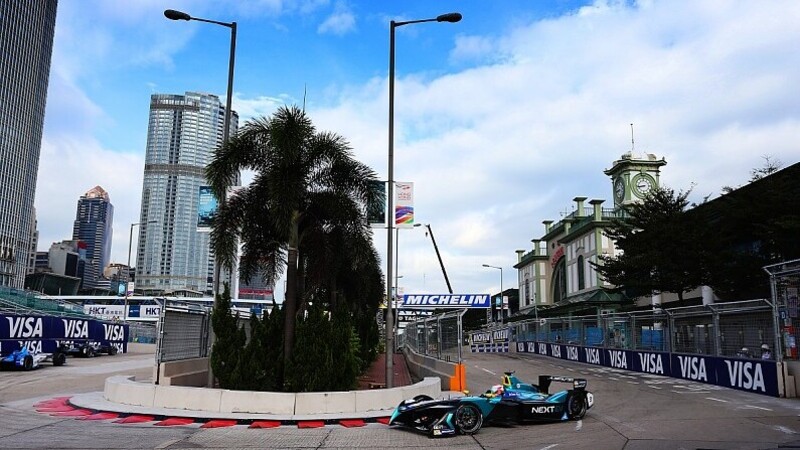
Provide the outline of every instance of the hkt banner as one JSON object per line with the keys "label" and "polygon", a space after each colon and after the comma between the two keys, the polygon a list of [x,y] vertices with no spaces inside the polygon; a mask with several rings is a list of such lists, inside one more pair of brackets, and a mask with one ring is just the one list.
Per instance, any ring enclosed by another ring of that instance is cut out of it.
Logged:
{"label": "hkt banner", "polygon": [[403,296],[401,308],[468,308],[472,309],[491,308],[491,296],[488,294],[453,294],[425,295],[407,294]]}
{"label": "hkt banner", "polygon": [[413,183],[407,182],[395,182],[395,200],[394,204],[395,210],[395,224],[397,228],[412,228],[414,224],[413,188]]}

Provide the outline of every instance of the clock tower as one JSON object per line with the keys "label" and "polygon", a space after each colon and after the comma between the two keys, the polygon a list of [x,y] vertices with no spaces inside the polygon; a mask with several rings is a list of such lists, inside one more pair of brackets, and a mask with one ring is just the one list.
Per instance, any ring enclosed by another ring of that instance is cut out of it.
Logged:
{"label": "clock tower", "polygon": [[634,155],[630,152],[622,155],[620,159],[614,162],[611,168],[603,171],[611,178],[615,208],[619,208],[625,205],[641,200],[651,191],[659,187],[660,167],[666,165],[666,161],[662,158],[658,160],[655,154]]}

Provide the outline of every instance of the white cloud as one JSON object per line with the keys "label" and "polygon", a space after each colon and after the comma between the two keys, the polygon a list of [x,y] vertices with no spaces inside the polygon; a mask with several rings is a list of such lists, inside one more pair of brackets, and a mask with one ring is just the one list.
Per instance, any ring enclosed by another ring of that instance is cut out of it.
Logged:
{"label": "white cloud", "polygon": [[347,6],[340,2],[336,6],[333,13],[326,18],[319,26],[316,31],[320,34],[332,34],[341,36],[355,30],[356,24],[356,19],[354,14]]}

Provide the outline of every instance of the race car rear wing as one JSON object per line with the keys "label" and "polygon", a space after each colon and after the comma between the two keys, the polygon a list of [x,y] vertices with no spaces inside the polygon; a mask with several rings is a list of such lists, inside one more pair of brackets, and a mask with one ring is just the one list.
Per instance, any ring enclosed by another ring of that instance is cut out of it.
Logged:
{"label": "race car rear wing", "polygon": [[549,387],[552,382],[572,383],[575,390],[585,390],[587,383],[587,379],[560,376],[540,375],[539,378],[539,382],[538,386],[541,392],[549,395]]}

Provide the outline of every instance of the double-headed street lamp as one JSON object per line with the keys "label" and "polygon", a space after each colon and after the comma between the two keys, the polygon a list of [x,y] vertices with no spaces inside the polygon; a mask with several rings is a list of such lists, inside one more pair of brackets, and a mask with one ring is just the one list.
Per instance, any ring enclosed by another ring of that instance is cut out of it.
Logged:
{"label": "double-headed street lamp", "polygon": [[489,268],[500,269],[500,310],[499,314],[500,318],[500,324],[503,325],[503,306],[504,308],[503,299],[503,271],[502,267],[494,266],[486,264],[482,264],[483,267]]}
{"label": "double-headed street lamp", "polygon": [[[220,25],[230,28],[231,32],[228,76],[227,87],[226,108],[224,117],[223,132],[223,144],[228,141],[230,128],[233,88],[235,54],[237,23],[233,22],[228,23],[194,17],[184,12],[169,9],[164,11],[164,16],[171,20],[183,20],[188,21],[192,20]],[[221,264],[218,255],[215,262],[215,269],[213,281],[213,287],[214,303],[216,303],[216,297],[219,291],[221,274]],[[219,200],[220,206],[225,200],[226,193],[223,191]]]}
{"label": "double-headed street lamp", "polygon": [[[388,185],[387,200],[389,216],[387,231],[387,272],[386,276],[387,294],[387,302],[392,300],[392,288],[391,290],[393,241],[392,231],[395,219],[394,202],[394,175],[393,170],[394,148],[394,95],[395,73],[395,28],[410,24],[428,22],[449,22],[454,23],[461,20],[462,15],[456,12],[441,15],[435,18],[406,21],[390,21],[389,86],[389,108],[388,141]],[[393,335],[392,331],[394,322],[391,304],[387,304],[386,323],[386,388],[393,388]]]}

